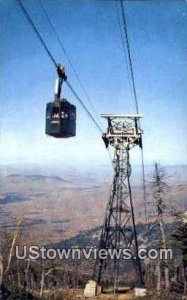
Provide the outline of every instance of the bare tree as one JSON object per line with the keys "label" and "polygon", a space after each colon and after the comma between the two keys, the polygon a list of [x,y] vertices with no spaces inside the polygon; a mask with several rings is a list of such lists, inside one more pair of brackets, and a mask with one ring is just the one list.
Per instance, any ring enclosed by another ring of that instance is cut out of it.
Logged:
{"label": "bare tree", "polygon": [[4,269],[2,256],[0,256],[0,288],[2,286],[3,278]]}
{"label": "bare tree", "polygon": [[20,232],[20,228],[23,218],[19,218],[17,222],[15,231],[11,242],[10,249],[8,252],[8,256],[6,268],[5,266],[4,268],[3,259],[4,258],[0,257],[0,289],[2,289],[3,283],[3,278],[5,274],[9,271],[10,267],[14,252],[15,245]]}
{"label": "bare tree", "polygon": [[[168,180],[168,176],[166,173],[165,169],[161,167],[156,163],[153,175],[153,178],[151,186],[152,186],[152,192],[153,200],[152,204],[153,204],[155,208],[156,218],[156,223],[159,227],[160,235],[160,248],[167,248],[167,241],[166,237],[165,224],[164,220],[167,213],[169,207],[167,203],[167,197],[169,189],[169,186],[167,182]],[[164,267],[163,265],[164,272],[164,276],[165,288],[167,291],[170,287],[170,283],[169,266],[167,260],[164,260]],[[161,287],[161,283],[162,265],[160,260],[158,260],[157,265],[157,292],[160,292]]]}
{"label": "bare tree", "polygon": [[179,246],[182,256],[182,266],[183,270],[182,275],[184,284],[183,289],[183,293],[185,297],[187,294],[187,211],[183,214],[179,215],[179,219],[180,221],[178,226],[175,231],[171,236],[172,239],[175,244],[175,246]]}
{"label": "bare tree", "polygon": [[20,227],[22,220],[21,218],[20,221],[19,219],[16,225],[16,229],[12,240],[11,246],[9,252],[7,265],[5,269],[4,273],[5,275],[8,271],[9,270],[13,255],[15,244],[17,239],[20,232]]}
{"label": "bare tree", "polygon": [[50,268],[46,273],[44,269],[42,269],[41,281],[40,292],[40,297],[42,297],[44,288],[45,281],[46,277],[50,275],[53,271],[60,270],[64,270],[64,267],[54,267]]}

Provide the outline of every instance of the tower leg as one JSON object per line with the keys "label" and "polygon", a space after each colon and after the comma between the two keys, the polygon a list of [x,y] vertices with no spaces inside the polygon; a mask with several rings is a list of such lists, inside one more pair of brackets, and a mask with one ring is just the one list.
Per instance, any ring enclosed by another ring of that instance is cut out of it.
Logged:
{"label": "tower leg", "polygon": [[129,263],[122,258],[122,249],[127,249],[133,257],[131,260],[136,278],[137,285],[143,287],[144,285],[140,260],[138,256],[138,246],[132,197],[130,181],[131,169],[129,158],[129,148],[122,145],[118,144],[115,146],[114,161],[113,159],[114,167],[114,175],[113,182],[109,199],[107,206],[103,229],[101,234],[99,246],[99,250],[104,249],[111,253],[116,253],[112,260],[109,254],[106,259],[97,259],[94,270],[94,277],[100,285],[105,277],[105,280],[111,280],[109,274],[113,274],[113,280],[112,278],[114,293],[118,290],[120,281],[124,280],[129,283],[127,270],[125,273],[125,265],[130,270]]}

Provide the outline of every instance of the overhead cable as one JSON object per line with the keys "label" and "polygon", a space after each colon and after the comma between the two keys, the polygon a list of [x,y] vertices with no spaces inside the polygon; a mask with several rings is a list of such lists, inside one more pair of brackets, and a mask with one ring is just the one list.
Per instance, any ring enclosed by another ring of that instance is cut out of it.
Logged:
{"label": "overhead cable", "polygon": [[[42,44],[44,48],[48,54],[53,63],[54,63],[55,67],[59,66],[58,65],[56,61],[46,45],[46,44],[43,39],[41,35],[35,25],[33,21],[29,15],[21,0],[17,0],[18,3],[23,12],[37,36]],[[103,132],[101,128],[95,119],[89,111],[85,104],[84,103],[75,91],[71,85],[66,79],[65,81],[66,83],[74,95],[80,103],[87,113],[98,129],[103,135]]]}
{"label": "overhead cable", "polygon": [[139,114],[139,112],[137,96],[135,83],[135,79],[134,74],[132,61],[130,47],[128,35],[128,32],[126,18],[124,6],[123,0],[120,0],[120,3],[122,15],[123,24],[125,35],[126,42],[127,48],[128,57],[129,61],[130,70],[132,82],[133,91],[134,95],[136,111],[137,114]]}
{"label": "overhead cable", "polygon": [[126,49],[125,42],[122,30],[122,26],[119,12],[118,3],[119,0],[116,0],[116,4],[117,16],[119,28],[120,34],[122,45],[123,50],[124,54],[124,59],[127,72],[128,83],[131,96],[132,100],[133,101],[134,101],[133,98],[134,98],[131,84],[130,77],[130,72],[128,63],[128,59]]}
{"label": "overhead cable", "polygon": [[[51,53],[49,49],[43,39],[41,35],[36,27],[34,23],[23,4],[22,0],[16,0],[21,9],[29,23],[36,34],[40,41],[47,53],[52,62],[55,66],[57,69],[58,65],[55,59]],[[74,95],[79,102],[82,106],[90,118],[94,123],[97,128],[102,135],[103,133],[103,132],[100,126],[93,116],[92,115],[84,103],[78,95],[74,89],[71,85],[68,80],[65,80],[65,81],[67,85]],[[110,152],[108,150],[109,157],[112,163]],[[112,165],[113,167],[113,164]]]}
{"label": "overhead cable", "polygon": [[39,3],[42,10],[53,32],[55,37],[56,37],[57,41],[58,42],[60,47],[68,62],[81,88],[85,96],[87,101],[91,107],[94,113],[95,117],[97,117],[97,114],[93,105],[88,94],[87,93],[80,78],[80,77],[77,72],[74,66],[70,57],[67,52],[67,51],[60,38],[58,34],[54,24],[49,16],[49,15],[41,0],[39,0]]}
{"label": "overhead cable", "polygon": [[87,113],[88,115],[92,120],[95,124],[99,131],[103,134],[103,132],[101,128],[97,122],[87,108],[81,99],[75,91],[71,85],[68,81],[67,79],[66,82],[66,83],[74,95],[80,103]]}
{"label": "overhead cable", "polygon": [[34,31],[38,37],[41,43],[45,49],[48,55],[55,66],[57,67],[57,63],[50,51],[43,39],[41,35],[37,29],[34,23],[28,13],[26,9],[21,0],[16,0],[18,4],[23,12],[26,18],[30,24]]}
{"label": "overhead cable", "polygon": [[[116,0],[117,2],[120,1],[121,12],[122,16],[123,25],[125,36],[129,64],[131,77],[132,83],[133,92],[134,98],[135,103],[136,113],[139,114],[139,110],[138,103],[136,88],[135,82],[135,78],[133,69],[133,65],[131,56],[131,52],[128,34],[128,29],[127,24],[125,11],[124,4],[125,0]],[[142,173],[142,177],[143,193],[143,197],[145,213],[145,220],[146,224],[148,222],[147,217],[147,203],[145,177],[145,173],[144,158],[143,147],[141,150],[141,155]],[[125,61],[126,65],[127,65],[126,56],[126,51],[125,51],[123,35],[122,36],[120,19],[119,17],[119,22],[120,30],[122,41],[125,57]],[[139,122],[138,121],[140,127],[140,120]],[[128,71],[129,70],[127,66],[127,70]]]}

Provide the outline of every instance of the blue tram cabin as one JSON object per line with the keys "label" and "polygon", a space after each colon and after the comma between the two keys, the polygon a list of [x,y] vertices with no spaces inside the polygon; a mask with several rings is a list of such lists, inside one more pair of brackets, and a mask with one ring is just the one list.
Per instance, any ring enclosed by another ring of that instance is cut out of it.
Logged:
{"label": "blue tram cabin", "polygon": [[52,136],[56,138],[63,138],[74,137],[76,134],[76,107],[68,102],[66,99],[59,99],[55,101],[47,103],[46,112],[46,129],[45,131],[47,135]]}

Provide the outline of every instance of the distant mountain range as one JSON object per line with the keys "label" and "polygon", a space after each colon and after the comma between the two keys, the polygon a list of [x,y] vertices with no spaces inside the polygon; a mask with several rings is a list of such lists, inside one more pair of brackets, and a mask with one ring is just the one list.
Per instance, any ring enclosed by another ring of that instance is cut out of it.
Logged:
{"label": "distant mountain range", "polygon": [[[111,174],[112,169],[110,164],[104,165],[106,164],[100,164],[99,167],[92,165],[89,163],[86,165],[69,165],[65,164],[59,165],[52,165],[48,164],[44,165],[35,164],[11,165],[6,165],[0,164],[1,175],[3,176],[12,174],[16,175],[38,175],[60,177],[64,174],[83,174],[94,174],[107,173]],[[182,165],[162,165],[162,167],[165,167],[169,175],[172,175],[181,179],[187,180],[187,164]],[[136,175],[140,175],[142,171],[141,165],[132,165],[132,172],[136,174]],[[145,165],[145,171],[146,175],[150,175],[154,169],[154,163],[149,165]]]}
{"label": "distant mountain range", "polygon": [[[109,196],[110,188],[112,181],[112,168],[102,166],[99,170],[95,168],[83,168],[81,169],[65,167],[61,169],[48,168],[44,166],[40,167],[23,168],[2,166],[0,180],[0,223],[3,228],[14,228],[17,217],[23,216],[23,222],[25,230],[29,230],[29,234],[36,238],[42,243],[57,242],[72,237],[85,230],[90,230],[101,225],[103,221],[107,201]],[[166,166],[167,174],[173,176],[169,178],[171,186],[171,191],[169,197],[169,202],[178,210],[184,211],[187,207],[187,166]],[[141,168],[134,165],[132,176],[132,189],[137,223],[144,223],[144,212]],[[149,189],[150,175],[146,177],[147,183],[147,189],[149,195]],[[153,167],[147,167],[146,174],[151,174]],[[146,197],[150,200],[151,194]],[[149,207],[151,212],[153,207]]]}

